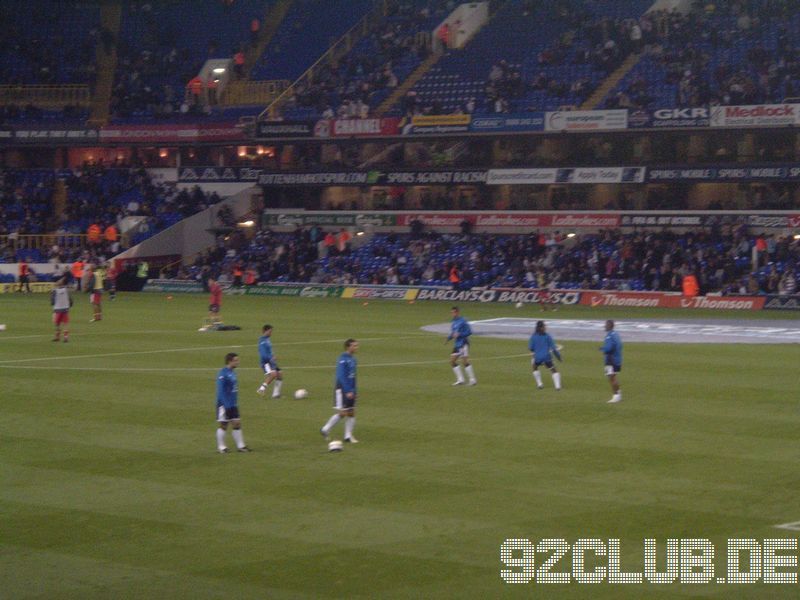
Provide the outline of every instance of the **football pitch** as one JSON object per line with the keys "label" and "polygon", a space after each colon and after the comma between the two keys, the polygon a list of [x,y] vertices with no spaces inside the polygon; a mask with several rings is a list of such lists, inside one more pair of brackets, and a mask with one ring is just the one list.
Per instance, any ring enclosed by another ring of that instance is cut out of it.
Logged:
{"label": "football pitch", "polygon": [[[124,294],[105,305],[105,320],[91,324],[87,297],[76,294],[69,344],[53,343],[48,296],[0,296],[0,376],[0,598],[550,598],[797,597],[800,584],[647,584],[575,583],[574,549],[549,567],[543,565],[555,552],[535,552],[535,569],[573,575],[571,584],[554,584],[503,582],[502,570],[524,571],[501,563],[500,549],[506,539],[564,539],[568,544],[594,537],[608,550],[618,538],[622,572],[644,572],[643,540],[656,539],[659,571],[666,571],[667,539],[707,539],[716,547],[714,580],[727,575],[727,539],[800,538],[800,531],[776,526],[800,521],[800,344],[687,344],[626,341],[621,404],[612,405],[597,340],[563,341],[563,391],[555,392],[549,372],[543,374],[545,390],[535,388],[526,340],[475,335],[470,349],[479,385],[454,387],[445,335],[422,329],[450,321],[449,304],[292,298],[225,297],[224,322],[241,326],[241,331],[197,333],[207,309],[207,295]],[[360,340],[356,444],[331,454],[318,431],[331,414],[335,362],[347,337]],[[468,320],[528,319],[742,319],[742,313],[565,307],[555,313],[495,304],[461,304]],[[228,351],[240,354],[239,399],[244,436],[253,453],[218,455],[215,445],[215,377]],[[275,400],[255,394],[261,379],[256,344],[263,324],[272,323],[274,351],[285,376],[283,398]],[[586,552],[586,571],[608,565],[608,557]],[[307,388],[310,397],[295,401],[292,391]],[[769,324],[771,313],[745,314]],[[800,573],[797,563],[778,572]]]}

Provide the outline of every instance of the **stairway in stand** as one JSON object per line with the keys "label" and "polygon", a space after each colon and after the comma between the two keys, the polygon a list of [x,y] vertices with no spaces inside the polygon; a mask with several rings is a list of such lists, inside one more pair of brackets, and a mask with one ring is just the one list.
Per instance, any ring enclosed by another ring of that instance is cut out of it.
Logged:
{"label": "stairway in stand", "polygon": [[602,108],[600,104],[606,96],[630,71],[639,61],[641,56],[640,54],[630,54],[617,69],[608,76],[598,87],[594,92],[581,106],[581,110],[593,110],[598,108]]}
{"label": "stairway in stand", "polygon": [[101,5],[101,31],[110,32],[113,42],[109,48],[110,52],[107,52],[102,40],[103,34],[97,44],[96,51],[96,60],[97,72],[89,120],[89,126],[100,127],[108,122],[110,111],[110,104],[117,64],[117,46],[119,37],[122,8],[121,0],[111,0]]}

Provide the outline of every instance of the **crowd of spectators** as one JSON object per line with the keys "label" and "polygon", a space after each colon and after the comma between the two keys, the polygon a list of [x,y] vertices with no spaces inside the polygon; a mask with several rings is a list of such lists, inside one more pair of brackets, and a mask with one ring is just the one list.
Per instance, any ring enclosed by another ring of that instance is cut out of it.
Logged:
{"label": "crowd of spectators", "polygon": [[[554,3],[548,12],[549,18],[555,26],[561,26],[565,29],[555,42],[536,53],[535,64],[539,70],[527,82],[523,74],[523,64],[510,64],[504,58],[492,65],[486,84],[486,112],[502,113],[526,108],[516,105],[526,97],[528,89],[545,92],[550,97],[567,99],[580,104],[589,97],[601,79],[613,72],[630,53],[642,51],[646,19],[599,17],[593,13],[591,2],[563,0]],[[574,79],[550,67],[587,65],[603,75],[599,78],[584,76]],[[534,16],[534,10],[523,3],[522,16],[526,18]],[[473,112],[466,103],[463,112]]]}
{"label": "crowd of spectators", "polygon": [[796,294],[800,261],[800,242],[788,236],[748,235],[746,227],[728,225],[717,229],[679,233],[664,231],[624,233],[618,229],[568,237],[560,233],[517,235],[471,234],[468,227],[460,234],[439,234],[416,226],[413,234],[380,234],[354,249],[349,239],[341,240],[342,232],[325,232],[318,227],[299,228],[292,234],[261,230],[249,242],[242,234],[219,239],[217,246],[198,258],[193,265],[165,275],[185,279],[199,279],[210,275],[234,284],[234,273],[249,273],[246,283],[269,282],[297,282],[343,284],[443,285],[465,289],[475,287],[515,287],[565,289],[603,289],[681,291],[684,277],[694,274],[702,293],[745,294]]}
{"label": "crowd of spectators", "polygon": [[793,3],[786,0],[741,0],[729,2],[697,2],[689,13],[661,10],[647,13],[639,19],[644,53],[643,60],[605,101],[607,108],[644,108],[656,103],[662,106],[740,105],[781,102],[800,93],[800,53],[797,49],[799,20]]}
{"label": "crowd of spectators", "polygon": [[85,233],[93,223],[104,229],[112,224],[119,228],[126,217],[138,217],[132,243],[137,243],[185,218],[205,209],[221,200],[215,192],[206,193],[197,186],[190,190],[178,188],[173,184],[154,181],[147,170],[141,168],[121,169],[108,169],[100,165],[88,166],[67,174],[68,201],[64,211],[59,217],[58,232]]}
{"label": "crowd of spectators", "polygon": [[32,171],[13,169],[0,169],[0,235],[19,234],[37,234],[45,232],[48,223],[53,218],[53,196],[57,174],[52,171]]}
{"label": "crowd of spectators", "polygon": [[0,29],[4,33],[0,38],[0,82],[6,85],[21,84],[68,84],[93,83],[96,74],[95,57],[95,48],[98,42],[104,40],[106,33],[99,25],[99,12],[98,6],[76,0],[62,0],[37,6],[18,0],[6,0],[0,6]]}
{"label": "crowd of spectators", "polygon": [[[0,235],[61,234],[91,234],[96,231],[97,238],[89,241],[100,245],[109,242],[109,251],[119,251],[120,233],[126,229],[124,219],[133,216],[131,243],[137,243],[181,220],[218,203],[222,199],[215,192],[207,193],[197,186],[191,189],[179,188],[173,184],[156,182],[144,168],[107,168],[102,165],[86,165],[80,168],[56,170],[40,169],[0,169]],[[59,186],[64,197],[63,209],[56,210],[54,196]],[[115,231],[113,237],[106,236],[110,227]]]}
{"label": "crowd of spectators", "polygon": [[[223,13],[209,12],[207,31],[195,28],[188,32],[180,14],[197,18],[199,9],[210,11],[213,7],[209,5],[194,7],[185,2],[182,11],[180,2],[174,5],[144,1],[130,2],[122,28],[128,34],[120,36],[117,48],[118,62],[111,102],[111,113],[114,118],[149,117],[168,119],[173,118],[196,118],[212,114],[215,110],[211,101],[215,98],[216,82],[200,80],[200,91],[190,84],[196,77],[207,59],[234,58],[234,76],[240,78],[244,76],[245,51],[257,41],[261,26],[260,15],[253,14],[248,26],[239,27],[243,11],[250,7],[238,7],[234,2],[221,2]],[[229,17],[236,11],[237,18]],[[205,41],[198,44],[198,38]]]}
{"label": "crowd of spectators", "polygon": [[322,66],[312,81],[297,86],[286,107],[288,114],[298,108],[313,109],[315,116],[326,118],[367,118],[372,109],[394,90],[430,53],[428,36],[417,36],[419,32],[431,28],[436,21],[445,18],[447,7],[454,3],[450,0],[434,0],[429,2],[419,3],[405,2],[390,4],[388,12],[384,19],[374,25],[369,33],[357,43],[353,50],[335,62]]}

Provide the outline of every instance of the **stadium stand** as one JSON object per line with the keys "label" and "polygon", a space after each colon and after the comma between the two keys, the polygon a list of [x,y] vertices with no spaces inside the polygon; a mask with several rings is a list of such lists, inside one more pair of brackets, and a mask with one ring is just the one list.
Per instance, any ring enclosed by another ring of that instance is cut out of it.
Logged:
{"label": "stadium stand", "polygon": [[800,39],[800,17],[793,3],[782,0],[751,0],[738,2],[698,3],[693,11],[686,15],[661,11],[651,13],[642,19],[644,54],[639,62],[605,98],[605,107],[646,108],[689,107],[707,105],[734,105],[781,102],[786,98],[795,97],[800,89],[800,60],[796,49]]}
{"label": "stadium stand", "polygon": [[416,69],[429,52],[428,43],[424,38],[418,39],[417,34],[421,32],[429,33],[445,15],[445,8],[449,3],[442,0],[431,2],[423,0],[392,5],[386,16],[372,27],[369,33],[356,43],[352,50],[334,64],[325,65],[312,84],[297,89],[289,105],[284,110],[285,118],[295,119],[329,117],[365,117],[376,107]]}
{"label": "stadium stand", "polygon": [[262,18],[269,3],[263,0],[238,0],[234,2],[194,2],[182,0],[168,3],[154,3],[134,1],[126,3],[122,18],[119,43],[116,81],[112,95],[112,114],[115,119],[130,122],[146,122],[156,118],[196,119],[206,114],[202,107],[186,101],[186,85],[197,73],[207,59],[231,57],[249,44],[251,20]]}
{"label": "stadium stand", "polygon": [[[559,234],[501,235],[443,235],[432,232],[416,234],[379,234],[352,251],[331,232],[328,236],[318,226],[289,233],[259,232],[249,241],[235,235],[198,257],[191,267],[177,270],[171,275],[191,280],[209,272],[228,282],[234,266],[257,271],[257,281],[453,286],[448,275],[455,266],[460,276],[459,288],[498,287],[680,291],[683,276],[695,273],[703,292],[742,293],[792,293],[799,285],[800,242],[790,237],[749,237],[744,228],[679,234],[663,232],[625,234],[617,230],[567,238]],[[758,267],[753,269],[753,246],[765,247],[758,255]]]}
{"label": "stadium stand", "polygon": [[618,64],[638,46],[630,37],[635,21],[652,3],[647,0],[625,0],[611,3],[580,0],[561,0],[550,3],[537,3],[520,0],[513,0],[504,4],[486,27],[462,50],[448,52],[393,110],[392,114],[424,113],[443,114],[462,112],[484,113],[553,110],[566,105],[579,105]]}
{"label": "stadium stand", "polygon": [[372,6],[371,0],[352,0],[348,3],[347,10],[343,10],[340,4],[324,0],[295,0],[290,9],[264,53],[253,68],[252,79],[257,80],[287,79],[294,81],[309,67],[321,57],[332,44],[363,17]]}
{"label": "stadium stand", "polygon": [[[0,25],[4,34],[0,40],[0,81],[4,84],[65,84],[90,83],[94,80],[95,47],[98,42],[105,43],[105,32],[100,30],[99,9],[97,4],[68,0],[47,3],[47,11],[31,10],[30,3],[23,0],[4,0],[0,8]],[[72,32],[82,32],[82,35],[72,35]]]}
{"label": "stadium stand", "polygon": [[52,217],[54,185],[59,172],[37,170],[0,169],[0,235],[7,235],[11,233],[28,234],[37,234],[45,232],[47,223]]}
{"label": "stadium stand", "polygon": [[67,206],[60,218],[59,232],[84,233],[92,223],[97,223],[104,227],[112,223],[117,224],[122,218],[130,216],[146,217],[145,221],[131,239],[131,244],[136,244],[183,219],[219,202],[220,197],[213,193],[207,194],[196,188],[190,192],[179,190],[173,185],[154,182],[145,169],[106,169],[102,167],[88,167],[79,171],[66,173],[66,184],[69,191]]}

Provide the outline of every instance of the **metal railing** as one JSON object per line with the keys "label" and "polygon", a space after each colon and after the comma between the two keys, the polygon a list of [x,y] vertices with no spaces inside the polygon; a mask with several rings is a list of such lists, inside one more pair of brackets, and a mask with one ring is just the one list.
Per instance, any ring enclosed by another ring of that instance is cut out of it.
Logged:
{"label": "metal railing", "polygon": [[[57,246],[63,250],[86,249],[89,245],[88,234],[61,233],[63,234],[18,234],[0,235],[0,247],[10,247],[13,251],[24,250],[39,250],[46,254],[53,246]],[[128,237],[127,232],[119,235],[119,239],[123,246],[127,245],[127,239]]]}
{"label": "metal railing", "polygon": [[312,82],[316,74],[321,67],[342,57],[352,49],[356,42],[369,32],[370,28],[386,14],[387,4],[385,1],[376,3],[375,8],[368,13],[352,27],[340,38],[313,64],[296,80],[281,93],[259,116],[259,120],[278,117],[280,109],[292,96],[296,87]]}
{"label": "metal railing", "polygon": [[40,108],[62,108],[69,105],[76,106],[89,106],[91,99],[89,85],[0,85],[0,104],[9,104],[24,105],[31,104]]}
{"label": "metal railing", "polygon": [[292,83],[288,80],[269,80],[267,81],[231,81],[225,88],[220,99],[220,104],[224,106],[247,105],[268,105],[281,95]]}

